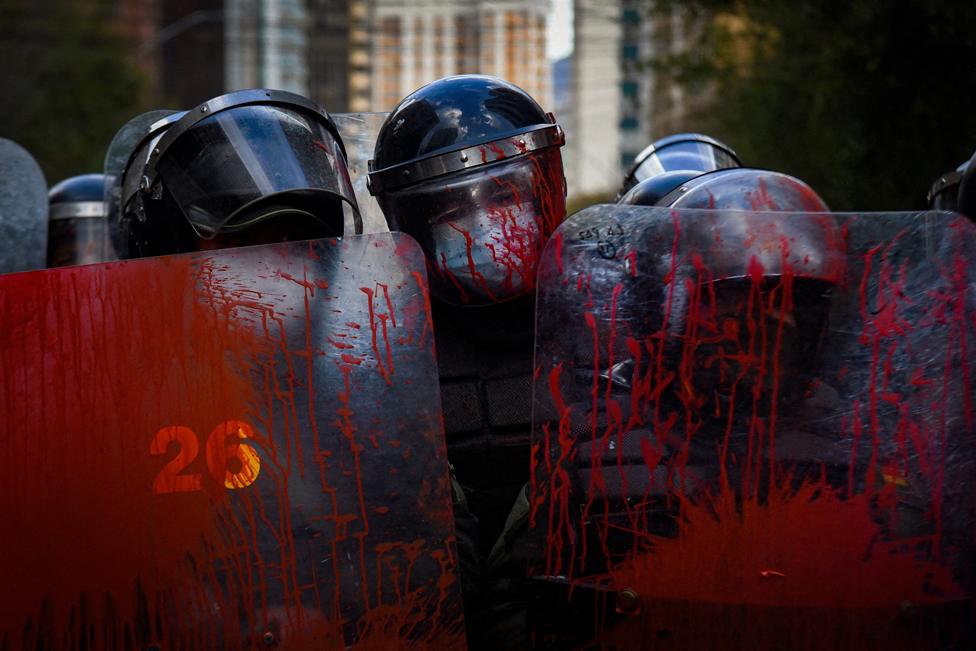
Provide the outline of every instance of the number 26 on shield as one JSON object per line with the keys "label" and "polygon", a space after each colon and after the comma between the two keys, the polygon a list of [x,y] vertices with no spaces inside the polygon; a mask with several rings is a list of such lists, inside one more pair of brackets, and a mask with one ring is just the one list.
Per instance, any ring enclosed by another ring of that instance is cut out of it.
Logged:
{"label": "number 26 on shield", "polygon": [[[261,462],[257,452],[243,441],[254,438],[254,432],[250,425],[242,421],[232,420],[221,423],[211,431],[204,444],[204,452],[208,470],[217,483],[229,489],[242,489],[255,482],[260,472]],[[154,494],[161,494],[202,490],[202,473],[181,473],[196,460],[200,448],[197,434],[185,426],[170,426],[161,429],[155,434],[150,444],[150,454],[154,456],[166,455],[169,451],[171,444],[176,443],[179,448],[178,454],[160,470],[153,483],[152,489]]]}

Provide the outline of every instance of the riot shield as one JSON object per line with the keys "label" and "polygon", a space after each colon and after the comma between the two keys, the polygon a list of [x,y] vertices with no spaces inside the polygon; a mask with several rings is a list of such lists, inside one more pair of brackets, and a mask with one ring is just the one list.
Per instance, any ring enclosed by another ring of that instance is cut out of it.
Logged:
{"label": "riot shield", "polygon": [[149,132],[151,125],[179,111],[168,109],[159,109],[146,112],[136,116],[123,125],[113,138],[106,152],[105,163],[104,167],[106,175],[120,177],[136,149]]}
{"label": "riot shield", "polygon": [[0,274],[44,268],[46,263],[48,218],[47,182],[39,165],[27,151],[12,141],[0,137],[0,244]]}
{"label": "riot shield", "polygon": [[574,216],[558,230],[543,256],[539,272],[529,521],[536,547],[536,601],[529,619],[537,645],[563,647],[589,642],[604,648],[866,649],[968,648],[972,641],[976,499],[972,486],[976,460],[973,402],[976,343],[976,227],[955,213],[811,214],[685,211],[629,206],[594,206]]}
{"label": "riot shield", "polygon": [[423,254],[415,242],[400,234],[377,234],[75,267],[0,277],[0,513],[5,533],[0,538],[0,648],[157,649],[464,648],[464,632],[445,451]]}
{"label": "riot shield", "polygon": [[347,154],[348,169],[360,210],[364,233],[372,233],[389,232],[389,228],[377,201],[367,189],[368,161],[372,158],[377,135],[389,113],[371,112],[373,113],[347,113],[331,114],[340,134]]}

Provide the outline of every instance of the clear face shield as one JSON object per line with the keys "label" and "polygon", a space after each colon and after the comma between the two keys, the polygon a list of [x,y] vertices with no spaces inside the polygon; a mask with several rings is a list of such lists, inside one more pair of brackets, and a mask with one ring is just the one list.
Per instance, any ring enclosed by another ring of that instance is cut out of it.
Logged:
{"label": "clear face shield", "polygon": [[663,149],[655,151],[645,158],[642,162],[634,171],[634,177],[636,182],[667,172],[681,170],[694,170],[704,172],[740,166],[738,160],[728,152],[713,145],[705,142],[687,141],[672,144]]}
{"label": "clear face shield", "polygon": [[721,142],[701,134],[677,134],[657,141],[643,150],[636,158],[633,166],[625,179],[620,192],[621,196],[639,182],[665,174],[681,171],[696,171],[702,173],[723,169],[740,167],[741,163],[735,153]]}
{"label": "clear face shield", "polygon": [[[563,134],[556,124],[523,134],[445,154],[383,171],[371,177],[378,200],[392,227],[408,233],[420,242],[427,256],[433,295],[447,304],[474,306],[500,303],[531,292],[535,286],[535,270],[544,244],[565,216],[565,180],[559,148]],[[416,178],[419,173],[430,178],[413,184],[402,184],[402,179]]]}
{"label": "clear face shield", "polygon": [[525,294],[535,287],[535,269],[544,244],[565,213],[562,166],[558,149],[552,148],[512,161],[484,167],[401,189],[382,197],[379,202],[397,228],[414,236],[424,249],[428,259],[433,294],[447,303],[465,305],[493,304]]}
{"label": "clear face shield", "polygon": [[48,267],[56,267],[98,263],[115,259],[108,232],[107,211],[104,202],[78,202],[51,206],[51,220],[48,227]]}
{"label": "clear face shield", "polygon": [[355,208],[355,197],[344,162],[345,156],[337,137],[321,122],[304,112],[276,106],[240,106],[220,112],[190,128],[171,144],[158,163],[159,176],[197,234],[204,239],[214,238],[218,233],[240,231],[289,207],[326,220],[343,201]]}
{"label": "clear face shield", "polygon": [[[133,157],[123,180],[123,202],[131,238],[148,244],[143,247],[148,254],[204,249],[362,233],[362,223],[340,136],[328,114],[308,100],[287,92],[255,90],[229,94],[212,100],[158,127],[159,133],[146,141]],[[274,232],[259,234],[266,228],[257,228],[266,220],[275,224]]]}

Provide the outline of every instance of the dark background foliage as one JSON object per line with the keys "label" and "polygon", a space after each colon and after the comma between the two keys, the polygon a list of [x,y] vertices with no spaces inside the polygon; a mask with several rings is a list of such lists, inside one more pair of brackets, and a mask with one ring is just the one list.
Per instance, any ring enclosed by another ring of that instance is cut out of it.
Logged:
{"label": "dark background foliage", "polygon": [[104,0],[81,2],[66,0],[0,0],[0,88],[4,89],[0,109],[0,137],[12,139],[27,149],[38,160],[50,185],[71,175],[102,171],[106,149],[112,137],[122,124],[144,108],[144,80],[134,65],[126,44],[117,31],[113,17],[115,3]]}
{"label": "dark background foliage", "polygon": [[[707,90],[712,102],[693,118],[693,125],[731,144],[747,165],[771,168],[798,176],[816,188],[834,210],[892,210],[924,207],[926,189],[935,178],[971,157],[976,149],[976,3],[947,0],[823,0],[799,3],[770,0],[697,0],[679,3],[700,17],[703,26],[688,53],[651,63],[669,71],[691,90]],[[658,1],[654,9],[667,9],[672,3]]]}

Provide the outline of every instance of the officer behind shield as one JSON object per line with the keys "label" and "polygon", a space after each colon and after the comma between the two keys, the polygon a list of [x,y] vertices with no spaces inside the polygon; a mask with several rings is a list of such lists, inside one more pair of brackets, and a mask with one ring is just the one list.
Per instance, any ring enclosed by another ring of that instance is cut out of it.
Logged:
{"label": "officer behind shield", "polygon": [[[677,208],[761,211],[828,212],[828,208],[820,197],[802,181],[780,173],[741,167],[737,156],[727,145],[703,134],[680,134],[659,140],[640,153],[624,182],[618,203]],[[533,560],[528,528],[529,503],[526,489],[521,491],[486,565],[489,608],[496,624],[490,630],[497,648],[514,649],[527,647],[529,586],[523,569]],[[794,281],[795,315],[766,315],[793,325],[782,340],[783,377],[792,377],[779,396],[781,400],[797,398],[802,393],[826,326],[830,289],[836,278],[827,264],[810,278]],[[736,233],[731,233],[714,255],[726,258],[708,260],[709,267],[719,271],[712,280],[711,295],[715,296],[715,309],[730,319],[741,320],[742,296],[748,296],[751,281],[741,258],[742,244],[736,245]],[[692,382],[711,397],[727,394],[724,378],[704,363],[696,364]],[[821,233],[806,232],[802,227],[795,231],[792,247],[808,252],[811,260],[822,260],[826,244]],[[701,444],[690,451],[688,464],[704,467],[706,474],[715,463],[714,443],[701,436]],[[603,375],[616,390],[628,392],[633,363],[624,359]],[[668,330],[681,333],[690,314],[674,308]],[[769,267],[760,283],[763,293],[776,286],[781,270]],[[745,385],[754,379],[757,391],[768,395],[760,376],[748,377],[739,388],[743,396],[755,395]],[[722,352],[704,345],[694,352],[695,360],[713,359]],[[781,455],[802,454],[802,444],[780,450]],[[633,308],[646,311],[650,305],[643,296]],[[703,240],[702,250],[714,250],[713,240]],[[689,301],[676,296],[672,304],[689,306]],[[589,467],[583,456],[578,456],[575,463]],[[675,395],[665,398],[678,401],[688,397]],[[598,282],[601,274],[593,272],[591,282]],[[702,238],[715,237],[715,232],[701,233]],[[614,514],[607,512],[608,521],[614,520]],[[685,351],[673,350],[672,357]],[[617,310],[629,309],[621,303]],[[607,568],[590,568],[596,572]]]}
{"label": "officer behind shield", "polygon": [[153,126],[128,163],[123,178],[123,204],[117,228],[121,258],[131,258],[343,235],[347,230],[361,232],[358,208],[348,173],[345,150],[335,124],[326,111],[308,99],[292,93],[262,89],[240,91],[214,98],[185,113],[176,114]]}
{"label": "officer behind shield", "polygon": [[[721,416],[711,421],[708,409],[698,410],[703,424],[691,443],[689,464],[697,464],[707,481],[716,481],[715,440],[710,431],[721,432],[729,426],[725,414],[734,413],[742,422],[732,422],[732,428],[745,431],[752,414],[778,410],[783,416],[782,431],[797,423],[796,431],[782,433],[777,443],[777,461],[788,461],[795,469],[795,478],[820,470],[823,461],[833,478],[846,477],[846,459],[826,457],[836,447],[813,433],[800,432],[807,404],[836,402],[837,397],[825,383],[813,382],[820,343],[826,334],[833,290],[842,270],[836,243],[841,238],[825,202],[803,181],[779,172],[743,167],[711,170],[683,180],[678,172],[663,173],[640,182],[621,197],[618,203],[683,209],[823,214],[817,221],[784,219],[778,223],[779,235],[788,243],[790,255],[805,262],[803,270],[790,270],[790,299],[787,306],[771,308],[786,272],[781,259],[773,256],[758,270],[750,270],[741,252],[748,248],[749,229],[731,212],[721,227],[693,222],[685,234],[693,251],[702,251],[710,274],[701,291],[710,300],[699,308],[708,311],[708,320],[741,333],[763,326],[778,336],[776,351],[777,377],[760,372],[749,361],[738,366],[736,340],[700,341],[665,354],[693,372],[683,385],[684,395],[668,396],[676,404],[691,400],[690,392],[714,401]],[[685,332],[692,315],[680,309],[672,311],[668,332]],[[690,311],[691,299],[680,296],[685,289],[678,287],[675,302]],[[625,369],[616,369],[612,380],[623,381]],[[747,305],[763,305],[758,314],[748,313]],[[735,447],[734,437],[728,454],[746,454]],[[717,358],[728,361],[724,367],[712,362]],[[817,459],[809,458],[813,449],[820,455]]]}
{"label": "officer behind shield", "polygon": [[51,188],[49,195],[50,204],[48,234],[47,264],[49,268],[71,265],[90,264],[110,261],[116,259],[109,240],[107,206],[104,200],[105,174],[87,174],[66,179]]}
{"label": "officer behind shield", "polygon": [[[416,238],[425,251],[431,288],[445,427],[449,456],[463,482],[470,488],[471,509],[481,521],[482,548],[487,548],[497,535],[518,490],[527,481],[532,379],[535,272],[545,242],[565,217],[565,185],[560,148],[565,143],[561,127],[525,91],[499,78],[477,75],[460,75],[437,80],[404,98],[386,120],[378,136],[368,180],[391,229],[405,232]],[[468,603],[468,628],[479,628]]]}
{"label": "officer behind shield", "polygon": [[[130,258],[361,234],[362,224],[347,166],[346,152],[336,125],[326,111],[304,97],[286,92],[260,89],[235,92],[215,98],[185,113],[176,113],[153,124],[131,157],[122,179],[120,222],[114,231],[124,258]],[[480,566],[472,530],[478,527],[468,511],[460,485],[452,484],[463,590],[466,596],[475,588]]]}

